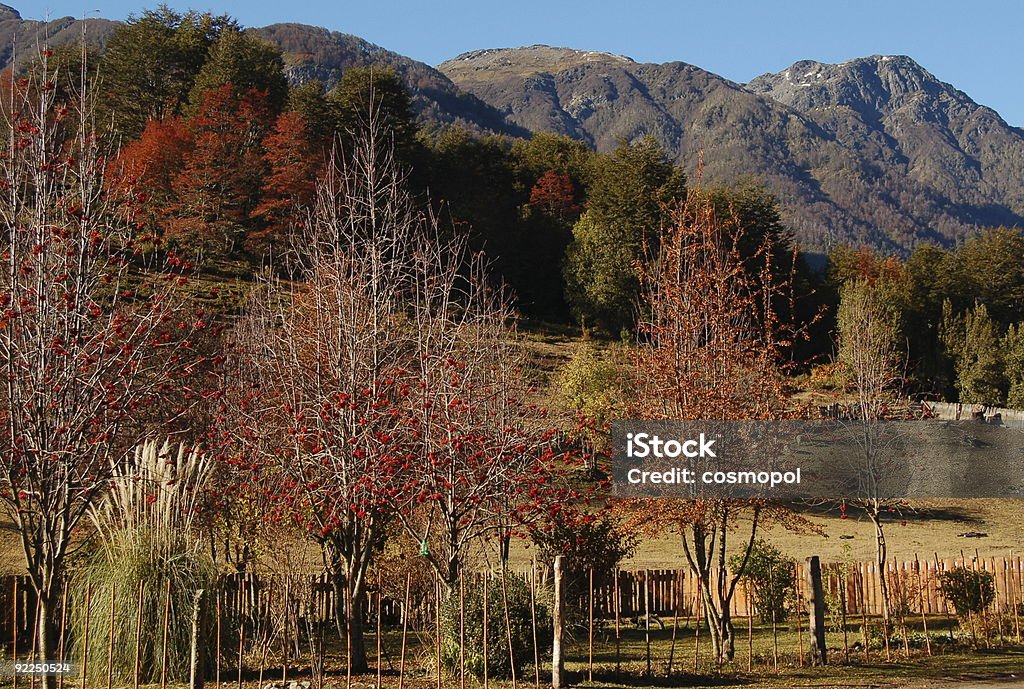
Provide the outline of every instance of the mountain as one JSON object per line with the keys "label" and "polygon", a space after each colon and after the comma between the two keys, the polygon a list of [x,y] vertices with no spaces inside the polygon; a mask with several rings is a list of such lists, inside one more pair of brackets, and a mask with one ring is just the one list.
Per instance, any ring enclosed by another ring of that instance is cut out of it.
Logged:
{"label": "mountain", "polygon": [[286,74],[293,84],[315,79],[323,82],[328,89],[338,83],[345,69],[356,66],[384,65],[391,68],[406,85],[412,97],[413,106],[421,121],[429,127],[459,125],[477,133],[528,136],[529,132],[508,122],[502,114],[476,97],[458,88],[443,74],[426,64],[385,49],[355,36],[300,24],[285,23],[249,30],[281,49],[286,65]]}
{"label": "mountain", "polygon": [[765,75],[743,86],[686,63],[641,64],[619,55],[540,46],[468,52],[438,66],[453,82],[501,111],[511,121],[533,131],[551,131],[582,139],[602,152],[640,136],[651,135],[693,176],[703,155],[703,183],[727,182],[743,175],[758,178],[778,196],[785,218],[805,247],[825,248],[837,242],[865,243],[903,252],[924,239],[950,244],[982,225],[1024,225],[1024,134],[907,58],[872,57],[837,65],[800,63],[779,74]]}
{"label": "mountain", "polygon": [[[285,23],[249,30],[281,49],[290,81],[295,84],[318,78],[330,89],[339,81],[344,70],[353,66],[384,65],[393,69],[410,91],[414,108],[421,122],[429,128],[450,125],[462,126],[478,134],[503,134],[513,136],[529,136],[528,132],[510,123],[497,111],[474,96],[461,90],[434,68],[368,42],[358,37],[308,25]],[[51,46],[75,44],[81,39],[84,25],[88,44],[101,50],[120,22],[96,18],[86,20],[64,17],[46,22],[25,20],[15,8],[0,4],[0,68],[32,59],[38,46],[44,42]]]}
{"label": "mountain", "polygon": [[[317,79],[332,87],[348,67],[382,64],[392,68],[408,87],[421,124],[432,129],[456,124],[477,133],[526,136],[535,131],[555,132],[580,139],[601,152],[642,136],[652,135],[695,180],[700,160],[704,184],[725,183],[741,177],[757,178],[777,195],[785,219],[806,249],[825,249],[839,242],[869,244],[886,250],[905,251],[924,239],[950,245],[984,225],[1024,226],[1024,133],[905,56],[875,56],[833,65],[804,61],[741,85],[687,63],[643,64],[621,55],[543,46],[467,52],[434,68],[351,35],[300,24],[277,24],[249,30],[281,48],[292,84]],[[0,4],[0,67],[29,58],[43,39],[53,45],[73,43],[82,36],[83,20],[66,17],[45,22],[24,20],[16,10]],[[87,19],[87,40],[101,48],[118,23],[100,19]]]}
{"label": "mountain", "polygon": [[81,39],[84,27],[89,44],[101,47],[119,23],[101,18],[77,19],[69,16],[46,21],[24,20],[18,11],[6,5],[0,4],[0,66],[6,66],[14,62],[22,63],[36,55],[37,49],[44,42],[53,47],[57,46],[75,44]]}
{"label": "mountain", "polygon": [[[1021,224],[1021,213],[1024,208],[1024,131],[1010,126],[993,110],[975,103],[968,95],[939,80],[907,56],[874,56],[831,65],[808,61],[798,62],[782,73],[764,75],[748,83],[747,88],[792,108],[808,117],[849,148],[860,149],[886,164],[883,174],[905,176],[950,211],[950,215],[969,225]],[[906,198],[905,204],[913,206],[913,200]]]}

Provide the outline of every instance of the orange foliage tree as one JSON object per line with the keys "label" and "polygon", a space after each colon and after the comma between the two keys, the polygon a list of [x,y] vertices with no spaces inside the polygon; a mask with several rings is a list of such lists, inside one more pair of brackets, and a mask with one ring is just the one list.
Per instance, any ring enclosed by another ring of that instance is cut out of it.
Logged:
{"label": "orange foliage tree", "polygon": [[[663,231],[656,256],[637,267],[643,285],[638,344],[634,357],[634,401],[627,406],[631,418],[677,420],[766,420],[783,418],[786,402],[780,365],[788,340],[774,308],[787,288],[787,281],[771,273],[771,237],[762,238],[753,252],[742,252],[744,229],[734,216],[721,217],[699,188],[690,190],[683,205],[673,212],[673,224]],[[727,554],[731,537],[740,537],[744,566],[759,528],[772,521],[792,527],[808,524],[780,505],[763,499],[696,498],[631,500],[625,505],[635,528],[662,533],[668,528],[680,534],[683,553],[698,584],[702,609],[710,630],[713,649],[719,663],[734,656],[734,631],[729,609],[740,574],[728,571]]]}
{"label": "orange foliage tree", "polygon": [[198,112],[188,121],[195,141],[192,149],[184,156],[183,165],[171,184],[176,199],[167,207],[166,233],[192,248],[230,253],[235,250],[245,234],[248,220],[258,201],[264,167],[262,140],[271,120],[265,92],[250,90],[239,96],[235,94],[233,85],[227,84],[205,94]]}
{"label": "orange foliage tree", "polygon": [[250,239],[264,241],[283,236],[299,208],[308,208],[313,200],[317,175],[324,168],[324,154],[322,146],[314,140],[305,117],[298,112],[287,112],[279,116],[272,131],[265,137],[263,159],[267,172],[262,183],[260,202],[254,212],[254,217],[262,222],[262,228],[250,234]]}

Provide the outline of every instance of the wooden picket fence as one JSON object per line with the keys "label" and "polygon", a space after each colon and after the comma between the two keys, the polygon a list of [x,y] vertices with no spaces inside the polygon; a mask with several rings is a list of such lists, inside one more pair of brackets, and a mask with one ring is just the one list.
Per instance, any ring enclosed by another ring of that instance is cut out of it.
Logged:
{"label": "wooden picket fence", "polygon": [[[890,562],[887,567],[890,601],[898,599],[905,611],[921,614],[944,614],[952,610],[940,591],[940,574],[957,566],[963,566],[992,574],[996,595],[994,605],[1000,612],[1010,612],[1024,603],[1024,558],[1005,557],[938,559]],[[649,569],[617,572],[619,601],[616,601],[615,577],[596,580],[594,586],[594,608],[596,618],[614,618],[617,609],[621,617],[634,617],[648,612],[662,617],[692,614],[699,599],[697,578],[687,570]],[[837,602],[842,602],[850,615],[882,615],[882,601],[879,569],[876,563],[833,563],[822,566],[824,590]],[[733,601],[732,615],[743,618],[756,612],[752,597],[742,583],[737,586]],[[795,577],[798,588],[804,580],[804,563],[797,563]]]}
{"label": "wooden picket fence", "polygon": [[[940,591],[939,574],[959,565],[993,574],[996,610],[1008,614],[1024,606],[1024,557],[933,558],[888,564],[890,601],[896,600],[909,613],[932,615],[948,614],[952,611]],[[621,570],[609,576],[593,578],[593,610],[596,619],[629,618],[649,613],[663,617],[694,614],[699,599],[697,579],[686,569]],[[271,599],[287,598],[295,616],[319,623],[331,622],[345,601],[338,601],[328,576],[278,578],[246,573],[222,576],[217,602],[225,619],[259,619],[269,614]],[[881,587],[876,563],[832,563],[822,566],[825,594],[844,606],[848,615],[878,615],[882,613]],[[14,638],[31,639],[37,602],[27,576],[0,576],[0,646]],[[369,595],[362,604],[368,621],[380,616],[385,627],[403,624],[402,601]],[[434,622],[436,602],[432,592],[415,596],[407,612],[409,629],[429,629]],[[732,612],[735,617],[745,617],[758,612],[743,583],[736,587]],[[580,609],[589,609],[589,578],[581,588]],[[797,563],[795,579],[799,587],[804,580],[804,563]],[[527,580],[532,573],[519,571],[513,573]]]}

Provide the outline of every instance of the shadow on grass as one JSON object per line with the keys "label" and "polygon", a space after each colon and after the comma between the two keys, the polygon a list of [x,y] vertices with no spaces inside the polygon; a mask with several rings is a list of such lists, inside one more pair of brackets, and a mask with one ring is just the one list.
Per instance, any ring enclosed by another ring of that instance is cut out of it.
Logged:
{"label": "shadow on grass", "polygon": [[647,675],[643,673],[629,673],[604,670],[600,671],[595,669],[592,681],[586,682],[586,672],[566,672],[569,685],[580,685],[595,689],[611,689],[615,687],[664,687],[711,686],[744,686],[752,683],[749,678],[736,676],[682,673],[675,673],[670,676],[662,675]]}
{"label": "shadow on grass", "polygon": [[[943,508],[913,509],[908,509],[898,514],[887,515],[886,521],[893,522],[903,521],[917,523],[940,522],[958,522],[966,524],[979,524],[984,522],[966,510],[958,507],[941,507]],[[839,519],[841,515],[839,503],[816,503],[797,501],[792,501],[788,506],[795,511],[802,514]]]}

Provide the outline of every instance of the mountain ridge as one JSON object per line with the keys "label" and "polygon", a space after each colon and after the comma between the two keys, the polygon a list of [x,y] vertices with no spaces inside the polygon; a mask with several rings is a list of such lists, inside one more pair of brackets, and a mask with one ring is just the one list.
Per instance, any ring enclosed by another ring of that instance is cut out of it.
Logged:
{"label": "mountain ridge", "polygon": [[490,71],[472,52],[438,66],[454,83],[494,106],[512,121],[534,131],[552,131],[583,139],[600,151],[644,135],[652,135],[692,176],[702,155],[705,181],[718,184],[743,175],[757,176],[779,197],[785,218],[805,244],[825,248],[836,242],[865,243],[905,252],[921,240],[952,244],[982,225],[1024,225],[1024,133],[905,56],[860,57],[835,65],[805,60],[742,85],[687,63],[590,62],[536,67],[536,47],[502,50],[503,69]]}
{"label": "mountain ridge", "polygon": [[[869,244],[884,250],[905,252],[923,240],[952,245],[984,225],[1024,226],[1024,130],[1008,125],[996,111],[973,101],[967,94],[938,79],[907,55],[875,55],[832,64],[803,59],[778,72],[766,72],[743,85],[686,62],[641,63],[621,54],[537,44],[518,48],[486,48],[461,54],[434,67],[348,34],[293,22],[246,29],[277,46],[284,55],[287,76],[294,85],[316,78],[331,87],[348,67],[382,64],[392,68],[409,89],[420,124],[431,130],[456,125],[476,133],[523,137],[535,132],[553,132],[580,139],[599,152],[650,135],[694,178],[701,159],[705,184],[728,183],[742,177],[754,177],[778,197],[783,218],[806,248],[826,249],[837,243]],[[88,39],[101,47],[118,23],[101,19],[77,20],[70,16],[45,22],[25,21],[16,9],[0,4],[0,64],[7,65],[43,38],[53,44],[78,41],[85,25]]]}

